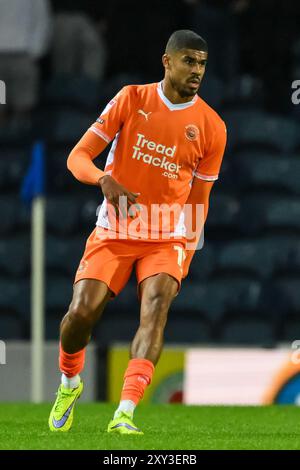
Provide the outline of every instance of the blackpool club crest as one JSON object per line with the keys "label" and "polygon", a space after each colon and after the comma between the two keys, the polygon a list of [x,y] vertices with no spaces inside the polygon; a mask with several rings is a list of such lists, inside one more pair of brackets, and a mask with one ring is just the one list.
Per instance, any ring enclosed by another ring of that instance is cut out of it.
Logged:
{"label": "blackpool club crest", "polygon": [[187,139],[191,141],[195,141],[198,138],[199,134],[199,129],[196,125],[192,124],[185,126],[185,135]]}

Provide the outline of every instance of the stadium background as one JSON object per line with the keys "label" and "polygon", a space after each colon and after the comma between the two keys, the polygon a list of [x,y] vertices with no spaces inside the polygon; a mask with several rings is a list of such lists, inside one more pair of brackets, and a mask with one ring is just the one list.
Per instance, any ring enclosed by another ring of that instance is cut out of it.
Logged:
{"label": "stadium background", "polygon": [[[102,200],[101,192],[76,181],[66,168],[66,159],[70,150],[90,124],[96,119],[108,100],[125,84],[159,81],[163,75],[161,56],[168,37],[174,29],[191,28],[208,40],[210,62],[199,94],[222,115],[228,127],[228,143],[219,181],[213,187],[203,249],[196,254],[189,275],[171,309],[164,342],[171,348],[165,359],[166,369],[161,373],[171,391],[162,393],[162,400],[180,401],[182,378],[187,351],[192,347],[208,347],[221,352],[231,346],[245,348],[249,351],[275,352],[282,346],[289,350],[293,341],[300,337],[300,244],[300,106],[292,103],[292,81],[300,78],[300,7],[296,1],[247,0],[223,1],[153,0],[148,2],[112,0],[108,3],[89,1],[38,1],[45,9],[35,10],[33,0],[0,2],[0,39],[13,30],[16,43],[0,40],[0,79],[6,81],[7,93],[6,104],[0,106],[0,337],[7,345],[7,365],[0,365],[1,383],[0,400],[28,399],[30,323],[30,211],[18,195],[30,160],[34,142],[41,139],[45,145],[47,185],[46,290],[45,294],[47,357],[44,374],[58,378],[56,354],[59,324],[71,298],[73,277],[88,235],[94,226],[97,208]],[[112,370],[113,357],[120,351],[110,349],[112,344],[131,340],[138,323],[138,307],[134,276],[124,291],[108,307],[94,334],[87,373],[93,386],[86,399],[104,400],[112,397],[109,390],[117,390],[125,352]],[[300,388],[297,384],[288,400],[296,401]],[[21,96],[29,96],[27,102],[13,99],[12,90]],[[17,90],[19,76],[25,77],[22,89]],[[96,161],[103,168],[107,152]],[[9,7],[11,15],[9,24],[3,11]],[[17,37],[21,30],[28,32],[23,39]],[[45,388],[55,391],[56,383],[51,383]],[[167,380],[172,371],[173,385]],[[297,378],[298,370],[295,366],[292,373]],[[19,11],[26,4],[26,15]],[[32,33],[31,42],[23,40]]]}

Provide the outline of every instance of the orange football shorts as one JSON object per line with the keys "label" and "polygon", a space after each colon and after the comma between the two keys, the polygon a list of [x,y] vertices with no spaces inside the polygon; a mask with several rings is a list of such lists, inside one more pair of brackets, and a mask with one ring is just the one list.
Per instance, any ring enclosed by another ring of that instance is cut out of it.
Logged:
{"label": "orange football shorts", "polygon": [[96,227],[87,240],[84,253],[75,276],[75,283],[82,279],[96,279],[105,282],[115,296],[119,294],[129,280],[133,268],[135,265],[136,274],[138,285],[145,279],[151,276],[161,273],[166,273],[173,277],[177,280],[179,291],[182,277],[182,269],[184,253],[184,241],[170,240],[154,241],[127,239],[114,239],[109,237],[107,229],[100,227]]}

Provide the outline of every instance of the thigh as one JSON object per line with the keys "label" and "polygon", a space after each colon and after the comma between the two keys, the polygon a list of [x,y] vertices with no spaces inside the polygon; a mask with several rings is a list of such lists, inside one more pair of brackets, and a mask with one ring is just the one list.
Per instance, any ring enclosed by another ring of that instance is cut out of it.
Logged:
{"label": "thigh", "polygon": [[164,242],[166,243],[151,243],[148,249],[146,249],[143,256],[136,262],[136,273],[138,284],[141,289],[142,283],[148,278],[163,273],[175,280],[177,287],[178,292],[181,284],[183,268],[183,263],[185,256],[184,244],[174,242],[170,243]]}
{"label": "thigh", "polygon": [[75,283],[73,289],[73,295],[69,311],[70,310],[76,310],[82,308],[87,312],[94,314],[101,313],[109,299],[112,297],[113,293],[109,288],[106,283],[93,279],[83,279]]}
{"label": "thigh", "polygon": [[83,279],[93,279],[104,282],[112,293],[112,296],[116,296],[123,288],[126,284],[130,276],[136,258],[136,254],[133,248],[126,240],[118,240],[110,239],[104,229],[96,228],[87,240],[85,251],[79,265],[75,278],[75,283]]}

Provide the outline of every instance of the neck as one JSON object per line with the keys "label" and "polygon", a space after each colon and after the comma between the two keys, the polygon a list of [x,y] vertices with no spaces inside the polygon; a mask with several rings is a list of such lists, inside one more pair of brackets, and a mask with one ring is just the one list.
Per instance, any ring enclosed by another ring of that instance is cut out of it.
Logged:
{"label": "neck", "polygon": [[168,99],[171,103],[176,104],[184,103],[192,101],[194,98],[194,96],[190,96],[182,97],[178,92],[173,86],[170,80],[169,80],[165,77],[162,83],[162,89],[164,94]]}

